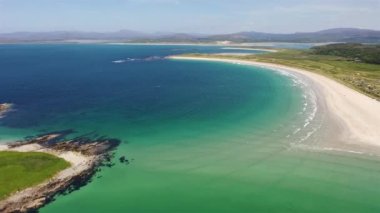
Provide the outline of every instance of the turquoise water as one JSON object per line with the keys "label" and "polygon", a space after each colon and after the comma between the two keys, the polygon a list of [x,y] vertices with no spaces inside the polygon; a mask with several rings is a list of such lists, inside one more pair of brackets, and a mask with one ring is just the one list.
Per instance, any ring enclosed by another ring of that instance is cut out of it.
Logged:
{"label": "turquoise water", "polygon": [[[188,52],[214,52],[227,51],[216,47],[166,46],[67,45],[1,45],[0,50],[0,74],[0,101],[15,103],[15,110],[0,120],[0,140],[4,141],[44,132],[68,129],[76,130],[75,135],[88,134],[103,135],[120,139],[122,143],[116,152],[115,167],[103,168],[90,184],[66,196],[59,196],[57,200],[43,208],[41,212],[224,212],[378,212],[380,208],[379,160],[373,157],[340,153],[320,152],[294,148],[316,123],[297,131],[313,112],[313,105],[307,92],[291,77],[262,68],[226,63],[166,60],[164,56]],[[117,164],[117,158],[123,155],[132,160],[131,165]]]}

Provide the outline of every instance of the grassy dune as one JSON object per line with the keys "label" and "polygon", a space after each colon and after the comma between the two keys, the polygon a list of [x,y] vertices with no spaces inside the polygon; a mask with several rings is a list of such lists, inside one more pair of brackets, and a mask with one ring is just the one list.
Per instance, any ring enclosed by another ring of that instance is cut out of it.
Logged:
{"label": "grassy dune", "polygon": [[0,200],[4,198],[14,192],[37,184],[42,182],[47,179],[53,176],[60,171],[70,166],[69,163],[62,159],[49,154],[43,153],[31,152],[27,153],[3,151],[4,152],[0,152]]}
{"label": "grassy dune", "polygon": [[355,61],[350,58],[327,55],[318,55],[312,51],[304,50],[282,50],[275,53],[269,53],[256,55],[238,56],[219,56],[195,54],[187,55],[190,56],[215,57],[221,58],[238,59],[272,63],[284,65],[292,67],[304,69],[322,74],[334,79],[352,88],[376,99],[380,100],[380,65]]}

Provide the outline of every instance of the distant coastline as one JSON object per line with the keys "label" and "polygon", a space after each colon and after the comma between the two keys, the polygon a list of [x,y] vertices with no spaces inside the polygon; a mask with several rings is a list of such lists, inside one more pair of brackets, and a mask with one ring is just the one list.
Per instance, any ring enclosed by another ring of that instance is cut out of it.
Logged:
{"label": "distant coastline", "polygon": [[[273,50],[274,44],[298,44],[298,42],[251,42],[247,43],[241,42],[243,43],[229,42],[137,42],[105,40],[56,40],[58,41],[50,40],[43,41],[20,41],[4,42],[0,41],[0,45],[15,44],[96,44],[115,45],[138,46],[215,46],[235,48],[240,48],[238,49],[243,50],[246,48],[250,50],[258,49],[269,50]],[[300,44],[322,45],[326,44],[335,43],[333,42],[302,42]]]}
{"label": "distant coastline", "polygon": [[280,33],[270,33],[253,31],[243,32],[238,32],[227,34],[208,34],[186,33],[149,33],[141,32],[125,29],[112,32],[98,32],[76,31],[56,31],[34,32],[18,32],[0,33],[0,43],[28,42],[61,41],[76,41],[74,40],[91,41],[127,42],[136,43],[222,43],[220,44],[233,43],[276,42],[312,43],[339,42],[380,43],[380,31],[368,29],[350,28],[334,28],[313,32],[302,32],[282,34]]}

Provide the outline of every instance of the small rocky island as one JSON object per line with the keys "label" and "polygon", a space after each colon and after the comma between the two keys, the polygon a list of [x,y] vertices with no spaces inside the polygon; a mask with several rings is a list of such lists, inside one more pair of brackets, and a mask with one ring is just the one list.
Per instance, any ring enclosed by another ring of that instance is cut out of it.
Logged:
{"label": "small rocky island", "polygon": [[7,103],[3,103],[1,104],[0,102],[0,118],[4,116],[10,109],[11,111],[12,105],[12,104]]}
{"label": "small rocky island", "polygon": [[57,174],[52,178],[36,186],[32,187],[16,192],[4,200],[0,201],[0,212],[8,213],[9,212],[34,212],[54,199],[54,196],[67,193],[75,190],[89,182],[100,166],[110,164],[112,156],[112,151],[120,144],[120,140],[103,137],[91,138],[84,136],[71,139],[65,139],[67,134],[72,133],[69,131],[62,132],[55,132],[41,135],[10,144],[4,145],[0,145],[0,151],[36,152],[43,152],[51,154],[64,159],[72,165],[69,168],[65,169]]}

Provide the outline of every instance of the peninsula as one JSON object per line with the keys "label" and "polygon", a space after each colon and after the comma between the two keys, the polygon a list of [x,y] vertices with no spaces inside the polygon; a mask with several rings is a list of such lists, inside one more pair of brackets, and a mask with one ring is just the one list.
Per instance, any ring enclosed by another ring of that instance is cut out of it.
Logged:
{"label": "peninsula", "polygon": [[[16,166],[26,166],[23,162],[31,161],[35,163],[40,159],[42,159],[40,163],[43,167],[38,171],[39,175],[37,182],[32,178],[26,179],[21,176],[12,174],[12,172],[17,172],[17,170],[8,171],[7,176],[0,175],[0,181],[2,182],[12,177],[12,183],[1,196],[0,207],[0,212],[28,212],[36,210],[53,200],[55,195],[72,191],[86,184],[95,173],[98,167],[111,158],[109,152],[119,145],[119,141],[114,139],[104,139],[92,140],[85,138],[77,138],[69,140],[64,140],[65,133],[61,132],[56,132],[47,134],[40,135],[31,139],[6,145],[0,145],[0,158],[5,159],[10,157],[14,160],[9,161],[13,164],[21,164]],[[50,167],[45,162],[52,162],[52,170],[46,171]],[[19,184],[16,183],[27,180],[30,182]],[[0,163],[0,172],[7,168],[2,167]],[[45,177],[47,176],[46,180],[42,181],[40,179]],[[23,186],[27,188],[19,189]],[[34,167],[37,165],[30,165]],[[31,175],[34,173],[27,173]]]}

